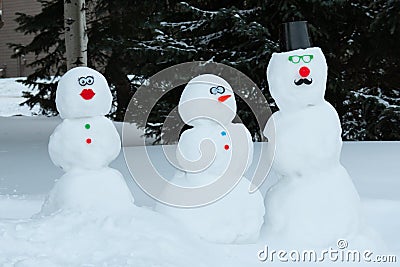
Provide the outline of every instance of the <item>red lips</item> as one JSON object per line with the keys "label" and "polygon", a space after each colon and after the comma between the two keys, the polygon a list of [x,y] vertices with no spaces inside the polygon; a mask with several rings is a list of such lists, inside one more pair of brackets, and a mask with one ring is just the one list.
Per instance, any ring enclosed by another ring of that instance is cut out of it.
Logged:
{"label": "red lips", "polygon": [[219,102],[224,102],[225,101],[231,97],[231,95],[225,95],[218,97],[218,99]]}
{"label": "red lips", "polygon": [[83,99],[88,100],[92,99],[95,95],[95,94],[92,89],[83,89],[80,94],[80,95]]}

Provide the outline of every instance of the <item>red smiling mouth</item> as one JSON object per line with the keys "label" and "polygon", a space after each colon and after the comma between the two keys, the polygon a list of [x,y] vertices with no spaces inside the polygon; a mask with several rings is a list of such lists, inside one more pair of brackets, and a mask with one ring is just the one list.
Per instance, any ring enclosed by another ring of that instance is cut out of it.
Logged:
{"label": "red smiling mouth", "polygon": [[95,94],[92,89],[83,89],[80,94],[81,97],[86,100],[89,100],[93,98]]}
{"label": "red smiling mouth", "polygon": [[219,102],[223,102],[230,98],[232,96],[230,95],[222,95],[224,96],[220,96],[218,99]]}

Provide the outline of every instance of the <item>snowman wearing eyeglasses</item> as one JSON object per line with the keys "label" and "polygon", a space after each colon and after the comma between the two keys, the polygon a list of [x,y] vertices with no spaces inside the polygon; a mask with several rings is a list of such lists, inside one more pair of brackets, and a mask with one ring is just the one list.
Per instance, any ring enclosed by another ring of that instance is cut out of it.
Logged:
{"label": "snowman wearing eyeglasses", "polygon": [[[251,183],[244,176],[244,172],[249,168],[253,157],[253,143],[250,133],[243,124],[232,122],[236,115],[237,108],[233,90],[229,83],[220,77],[212,74],[203,74],[192,79],[185,88],[181,96],[178,108],[182,120],[192,127],[181,134],[177,148],[177,159],[183,173],[177,175],[172,179],[172,183],[186,187],[201,187],[220,182],[226,177],[230,181],[235,181],[230,190],[225,191],[221,194],[219,199],[204,206],[187,208],[171,207],[157,203],[156,210],[173,218],[182,224],[182,226],[204,240],[217,243],[248,243],[257,241],[262,224],[265,210],[262,196],[259,190],[251,194],[247,191]],[[186,198],[193,198],[193,195],[188,194]],[[206,145],[207,141],[210,146]]]}
{"label": "snowman wearing eyeglasses", "polygon": [[311,46],[308,37],[307,26],[305,22],[292,22],[284,24],[281,48],[284,52],[273,54],[268,66],[267,75],[270,92],[280,109],[268,121],[264,134],[275,147],[275,156],[272,168],[278,175],[279,179],[269,190],[266,195],[266,231],[269,238],[275,238],[286,245],[299,245],[304,247],[327,246],[334,244],[338,239],[350,236],[358,231],[360,220],[360,202],[358,194],[347,172],[339,162],[342,144],[340,122],[337,112],[324,98],[327,79],[327,66],[325,57],[320,48]]}
{"label": "snowman wearing eyeglasses", "polygon": [[120,153],[121,143],[119,135],[113,123],[105,115],[109,113],[112,105],[112,95],[106,79],[102,74],[95,70],[87,67],[76,67],[64,74],[59,81],[56,93],[56,106],[63,121],[57,127],[52,134],[49,141],[49,155],[54,164],[66,172],[55,184],[42,207],[41,214],[46,215],[61,211],[68,211],[91,212],[101,216],[108,216],[113,213],[125,213],[133,207],[133,197],[121,173],[108,166]]}

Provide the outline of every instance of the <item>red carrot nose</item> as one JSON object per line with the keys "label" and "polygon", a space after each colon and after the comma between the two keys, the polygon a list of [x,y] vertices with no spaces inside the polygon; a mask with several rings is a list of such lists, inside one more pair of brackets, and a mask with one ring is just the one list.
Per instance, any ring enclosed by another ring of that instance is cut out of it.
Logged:
{"label": "red carrot nose", "polygon": [[223,102],[227,100],[227,99],[231,97],[231,95],[222,95],[224,96],[220,96],[218,99],[219,102]]}
{"label": "red carrot nose", "polygon": [[307,67],[304,66],[299,69],[299,74],[303,77],[307,77],[310,73],[310,69]]}

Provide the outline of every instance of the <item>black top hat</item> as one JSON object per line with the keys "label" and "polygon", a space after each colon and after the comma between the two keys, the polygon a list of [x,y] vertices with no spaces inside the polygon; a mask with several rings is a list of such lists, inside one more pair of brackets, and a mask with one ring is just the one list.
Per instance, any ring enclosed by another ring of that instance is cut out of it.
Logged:
{"label": "black top hat", "polygon": [[281,25],[280,34],[280,48],[281,52],[284,52],[299,49],[304,49],[312,46],[308,32],[308,28],[307,21],[295,21],[293,22],[286,22]]}

